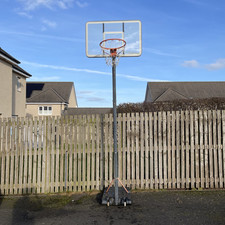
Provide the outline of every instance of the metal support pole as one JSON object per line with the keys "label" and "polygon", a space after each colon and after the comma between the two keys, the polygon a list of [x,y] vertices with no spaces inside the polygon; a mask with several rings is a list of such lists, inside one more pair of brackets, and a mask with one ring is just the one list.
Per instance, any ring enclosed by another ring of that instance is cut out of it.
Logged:
{"label": "metal support pole", "polygon": [[115,205],[117,205],[119,204],[118,191],[118,160],[117,143],[117,116],[116,99],[116,62],[116,58],[117,57],[113,56],[112,61],[112,74],[113,92],[113,122],[114,120],[113,126],[113,130],[114,148],[114,170],[115,188]]}

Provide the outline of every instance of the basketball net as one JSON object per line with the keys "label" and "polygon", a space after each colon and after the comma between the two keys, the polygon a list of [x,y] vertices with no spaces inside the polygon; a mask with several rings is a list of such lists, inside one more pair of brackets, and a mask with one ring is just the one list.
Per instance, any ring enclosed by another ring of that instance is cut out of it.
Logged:
{"label": "basketball net", "polygon": [[[103,55],[105,55],[105,60],[107,65],[109,66],[118,65],[119,63],[120,58],[121,54],[121,52],[124,52],[124,50],[119,53],[117,52],[118,53],[114,56],[110,55],[112,54],[107,54],[103,49]],[[115,58],[115,60],[112,59]]]}
{"label": "basketball net", "polygon": [[126,43],[123,39],[105,39],[107,40],[103,40],[100,44],[100,46],[102,50],[102,54],[105,56],[106,64],[110,66],[117,65],[118,65],[119,61],[121,55],[124,54]]}

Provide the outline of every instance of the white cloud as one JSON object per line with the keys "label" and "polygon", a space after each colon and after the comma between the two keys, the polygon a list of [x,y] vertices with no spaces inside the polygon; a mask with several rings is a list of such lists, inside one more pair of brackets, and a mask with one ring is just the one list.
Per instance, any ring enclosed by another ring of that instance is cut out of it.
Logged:
{"label": "white cloud", "polygon": [[209,70],[215,70],[224,69],[225,67],[225,58],[221,58],[223,59],[219,59],[214,63],[205,65],[205,68]]}
{"label": "white cloud", "polygon": [[28,13],[24,12],[17,12],[17,14],[23,17],[25,17],[29,19],[32,19],[34,17]]}
{"label": "white cloud", "polygon": [[140,44],[139,46],[139,41],[134,41],[136,42],[129,43],[126,45],[125,50],[126,52],[131,53],[139,53],[140,49],[139,48]]}
{"label": "white cloud", "polygon": [[76,1],[76,5],[81,8],[85,8],[86,7],[89,5],[87,2],[84,2]]}
{"label": "white cloud", "polygon": [[184,61],[182,64],[182,66],[190,68],[199,68],[200,67],[199,63],[195,60],[190,60],[188,61]]}
{"label": "white cloud", "polygon": [[203,6],[201,5],[206,5],[206,3],[202,1],[198,0],[182,0],[185,2],[196,5]]}
{"label": "white cloud", "polygon": [[[73,71],[76,72],[82,72],[96,74],[111,76],[112,74],[109,72],[105,72],[96,70],[92,70],[84,68],[83,69],[75,68],[60,66],[50,65],[42,64],[31,62],[25,61],[21,61],[22,64],[30,65],[31,66],[43,68],[47,68],[57,70]],[[149,78],[138,76],[123,74],[119,74],[118,72],[117,76],[120,77],[122,77],[130,80],[137,81],[145,82],[152,81],[161,81],[159,80],[154,80]]]}
{"label": "white cloud", "polygon": [[[67,37],[61,36],[57,36],[47,35],[31,33],[19,32],[3,30],[0,30],[0,33],[11,34],[11,35],[15,35],[19,36],[18,35],[30,37],[37,38],[41,38],[52,39],[62,41],[79,42],[84,42],[84,40],[82,39]],[[46,30],[46,29],[44,26],[42,29]]]}
{"label": "white cloud", "polygon": [[57,8],[66,9],[72,7],[74,0],[17,0],[22,3],[24,11],[31,11],[36,9],[40,7],[43,7],[51,9]]}
{"label": "white cloud", "polygon": [[216,62],[208,64],[200,64],[198,61],[194,60],[184,61],[182,64],[182,66],[190,68],[201,68],[213,71],[213,70],[217,70],[224,69],[225,67],[225,58],[221,58],[221,59],[216,60]]}
{"label": "white cloud", "polygon": [[162,51],[158,49],[148,48],[144,48],[143,51],[144,51],[158,55],[164,56],[179,57],[179,56],[174,54]]}
{"label": "white cloud", "polygon": [[45,19],[42,19],[42,23],[47,26],[51,28],[55,28],[57,26],[56,22]]}

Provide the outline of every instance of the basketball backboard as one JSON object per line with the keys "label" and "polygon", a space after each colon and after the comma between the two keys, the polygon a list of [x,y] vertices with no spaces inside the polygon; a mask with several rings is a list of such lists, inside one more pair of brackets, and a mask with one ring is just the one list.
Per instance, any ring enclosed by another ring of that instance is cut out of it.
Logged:
{"label": "basketball backboard", "polygon": [[[131,57],[140,56],[142,52],[142,46],[141,25],[141,21],[137,20],[129,20],[125,21],[106,21],[86,22],[86,53],[87,57],[96,58],[107,57],[103,52],[99,44],[104,40],[109,39],[121,39],[125,41],[126,45],[123,51],[120,55],[120,57]],[[117,46],[113,47],[117,47],[124,44],[121,42],[117,42]]]}

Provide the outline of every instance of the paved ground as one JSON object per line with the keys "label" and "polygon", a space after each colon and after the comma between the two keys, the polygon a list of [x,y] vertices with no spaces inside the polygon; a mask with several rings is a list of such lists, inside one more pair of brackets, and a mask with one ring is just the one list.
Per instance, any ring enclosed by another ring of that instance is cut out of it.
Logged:
{"label": "paved ground", "polygon": [[120,224],[124,225],[129,224],[141,225],[146,224],[150,225],[159,224],[163,225],[168,224],[174,225],[179,224],[201,224],[208,225],[225,224],[225,190],[220,191],[145,191],[132,193],[132,200],[133,204],[131,206],[123,207],[112,206],[108,207],[99,204],[100,193],[86,193],[71,195],[49,196],[51,195],[43,196],[6,197],[0,199],[0,224],[75,224],[91,224],[95,225],[106,224],[112,225]]}

